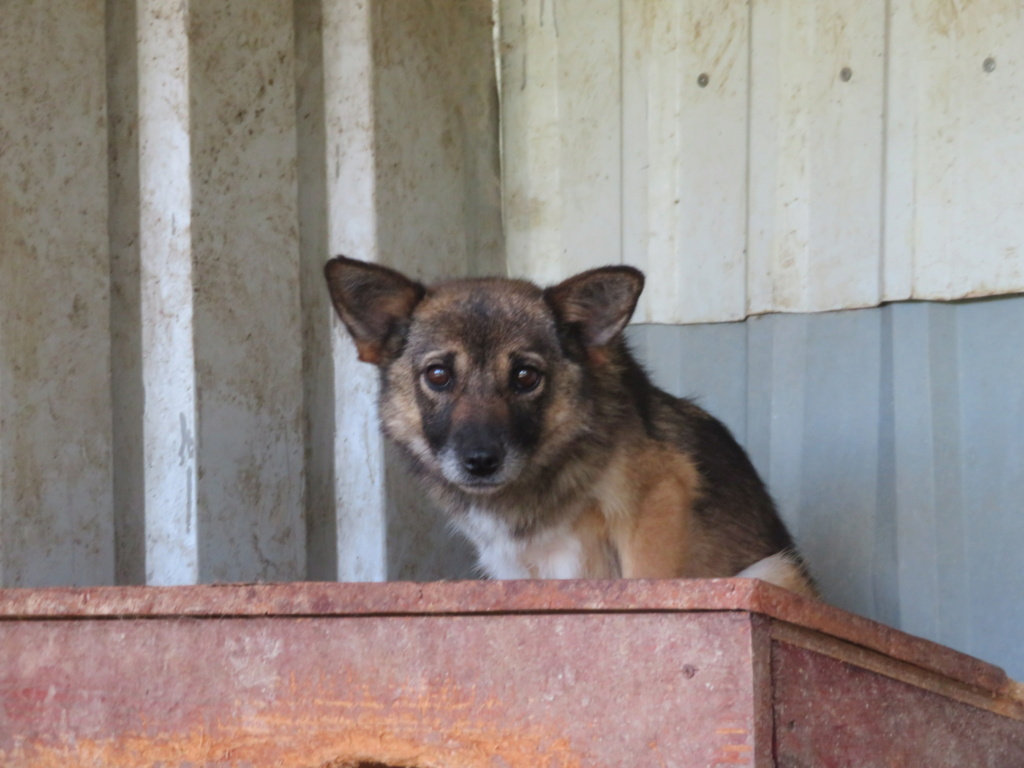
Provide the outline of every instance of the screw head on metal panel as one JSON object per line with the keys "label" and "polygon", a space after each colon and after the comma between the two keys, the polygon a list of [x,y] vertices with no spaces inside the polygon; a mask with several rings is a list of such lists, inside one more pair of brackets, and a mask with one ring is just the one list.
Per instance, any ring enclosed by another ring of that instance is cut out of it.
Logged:
{"label": "screw head on metal panel", "polygon": [[840,72],[840,77],[842,81],[847,82],[851,80],[852,76],[852,69],[849,67],[843,67]]}
{"label": "screw head on metal panel", "polygon": [[701,73],[697,79],[697,83],[699,87],[703,88],[707,86],[709,82],[709,76],[705,73]]}
{"label": "screw head on metal panel", "polygon": [[996,62],[994,57],[987,57],[983,63],[983,70],[988,73],[993,72],[996,67]]}

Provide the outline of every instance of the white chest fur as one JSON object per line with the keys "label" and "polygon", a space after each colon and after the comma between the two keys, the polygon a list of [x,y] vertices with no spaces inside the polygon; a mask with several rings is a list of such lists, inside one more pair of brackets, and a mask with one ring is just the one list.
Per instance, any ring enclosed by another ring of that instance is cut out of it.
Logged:
{"label": "white chest fur", "polygon": [[515,538],[505,522],[487,513],[473,510],[457,526],[476,545],[480,568],[492,579],[525,579],[529,578],[558,579],[580,578],[583,574],[583,544],[567,524],[549,529],[527,538]]}

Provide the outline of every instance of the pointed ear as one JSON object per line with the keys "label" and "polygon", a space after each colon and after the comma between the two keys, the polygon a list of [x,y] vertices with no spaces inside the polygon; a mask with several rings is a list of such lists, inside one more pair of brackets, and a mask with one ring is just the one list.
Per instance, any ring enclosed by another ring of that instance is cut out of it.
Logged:
{"label": "pointed ear", "polygon": [[589,348],[605,346],[621,333],[631,317],[644,285],[644,274],[637,269],[626,266],[610,266],[583,272],[545,291],[545,299],[555,312],[560,321],[567,324],[578,324],[584,345]]}
{"label": "pointed ear", "polygon": [[425,292],[424,286],[407,278],[396,271],[382,266],[340,256],[327,262],[324,271],[332,302],[339,316],[348,329],[356,344],[360,360],[379,365],[383,362],[386,343],[398,323],[408,319]]}

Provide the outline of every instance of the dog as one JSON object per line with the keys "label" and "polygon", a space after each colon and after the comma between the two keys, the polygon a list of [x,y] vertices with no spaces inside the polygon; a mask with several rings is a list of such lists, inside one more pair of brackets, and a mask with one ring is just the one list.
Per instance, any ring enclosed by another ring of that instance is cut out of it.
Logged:
{"label": "dog", "polygon": [[427,286],[386,267],[340,256],[326,263],[325,275],[333,306],[357,346],[359,360],[378,366],[380,379],[379,413],[384,434],[397,445],[428,494],[445,510],[451,523],[475,545],[481,571],[489,578],[700,578],[737,576],[759,578],[810,597],[816,589],[771,498],[748,457],[725,426],[689,399],[678,399],[655,387],[629,350],[622,335],[644,286],[644,273],[624,265],[588,270],[545,290],[527,281],[499,278],[460,279]]}

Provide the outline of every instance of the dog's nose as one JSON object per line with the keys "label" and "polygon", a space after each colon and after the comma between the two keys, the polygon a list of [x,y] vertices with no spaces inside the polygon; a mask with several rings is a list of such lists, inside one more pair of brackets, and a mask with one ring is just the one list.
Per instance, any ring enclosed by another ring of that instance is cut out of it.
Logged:
{"label": "dog's nose", "polygon": [[480,477],[484,477],[492,475],[497,471],[501,463],[501,457],[496,450],[492,449],[478,448],[469,451],[464,455],[462,460],[464,468],[471,474]]}

